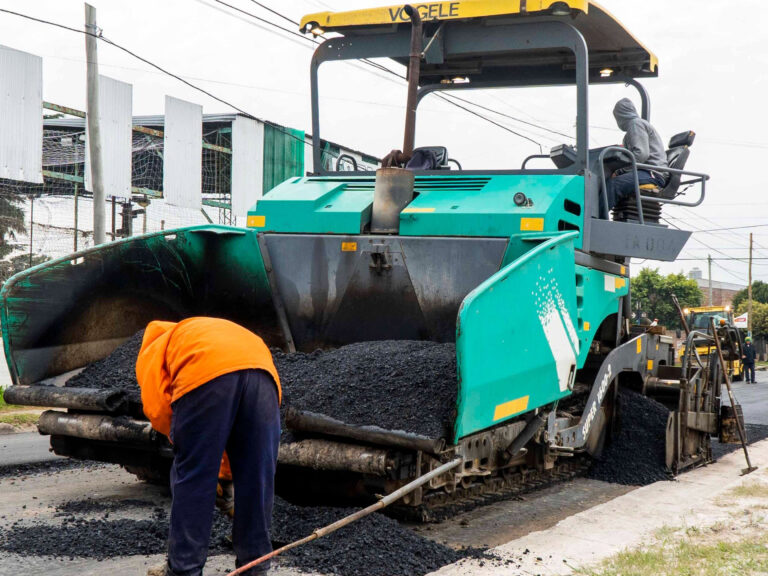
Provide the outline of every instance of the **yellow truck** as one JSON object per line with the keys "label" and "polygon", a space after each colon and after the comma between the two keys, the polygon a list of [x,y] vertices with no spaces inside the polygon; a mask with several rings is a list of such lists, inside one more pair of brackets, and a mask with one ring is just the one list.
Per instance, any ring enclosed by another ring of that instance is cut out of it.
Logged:
{"label": "yellow truck", "polygon": [[[730,339],[733,344],[733,349],[724,346],[723,351],[728,369],[728,373],[732,380],[739,381],[743,379],[743,366],[741,360],[743,343],[739,330],[735,327],[733,313],[731,306],[704,306],[698,307],[685,308],[684,312],[688,326],[692,330],[710,333],[711,329],[711,319],[715,318],[715,324],[720,327],[720,319],[724,319],[726,328],[731,337]],[[707,344],[704,339],[694,340],[698,354],[702,356],[714,352],[714,348]],[[680,348],[678,356],[680,361],[685,353],[685,343]]]}

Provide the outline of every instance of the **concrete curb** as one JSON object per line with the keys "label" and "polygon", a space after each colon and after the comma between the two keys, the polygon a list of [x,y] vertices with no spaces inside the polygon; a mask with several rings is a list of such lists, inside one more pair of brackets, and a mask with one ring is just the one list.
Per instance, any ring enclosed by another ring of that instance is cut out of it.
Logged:
{"label": "concrete curb", "polygon": [[[664,526],[708,525],[717,520],[717,515],[727,515],[727,510],[714,504],[718,496],[735,486],[749,481],[754,475],[740,476],[741,469],[745,466],[743,452],[739,450],[727,455],[714,464],[681,475],[674,481],[664,481],[636,489],[624,495],[564,519],[550,529],[531,533],[493,549],[500,556],[514,560],[511,566],[482,567],[478,561],[467,560],[445,567],[434,573],[441,576],[470,576],[494,574],[541,574],[566,576],[572,574],[574,568],[592,565],[625,549],[633,548],[650,540],[658,529]],[[754,473],[765,475],[765,469],[768,464],[768,439],[749,446],[752,462],[761,469]]]}

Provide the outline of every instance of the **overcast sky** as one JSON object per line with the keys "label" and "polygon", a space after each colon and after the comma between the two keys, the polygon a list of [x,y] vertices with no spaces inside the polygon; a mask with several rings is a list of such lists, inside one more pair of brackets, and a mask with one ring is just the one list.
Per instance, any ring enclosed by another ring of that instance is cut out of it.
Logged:
{"label": "overcast sky", "polygon": [[[768,4],[760,0],[725,2],[684,0],[606,1],[602,3],[660,58],[660,78],[646,81],[652,100],[652,121],[665,139],[690,128],[698,134],[687,167],[711,174],[706,203],[697,209],[665,208],[665,216],[682,229],[716,231],[695,233],[676,264],[638,263],[634,266],[660,266],[663,272],[680,272],[699,265],[706,278],[706,255],[712,253],[714,280],[747,284],[748,232],[753,231],[756,246],[753,278],[768,281],[768,185],[761,171],[768,155],[768,120],[764,112],[768,83],[768,55],[763,24],[768,20]],[[93,0],[104,35],[258,117],[310,131],[308,67],[313,49],[309,42],[277,32],[212,0]],[[322,136],[378,156],[402,144],[405,84],[360,65],[332,64],[321,70]],[[420,110],[416,144],[443,144],[467,169],[517,167],[527,154],[538,153],[539,146],[438,101],[426,99]],[[83,110],[85,106],[84,36],[0,13],[0,43],[44,57],[44,99]],[[203,104],[205,113],[227,112],[229,108],[103,43],[99,55],[102,73],[134,85],[134,114],[162,114],[166,94]],[[473,93],[470,99],[511,116],[571,135],[575,129],[575,90],[550,88]],[[593,147],[621,141],[610,112],[615,101],[625,95],[637,100],[635,90],[621,86],[595,87],[590,94],[590,141]],[[75,27],[83,27],[83,3],[76,0],[0,0],[0,6]],[[307,12],[353,9],[370,4],[359,0],[261,0],[295,21]],[[488,113],[496,120],[540,143],[545,151],[566,138]],[[287,27],[293,26],[246,0],[226,0],[231,4]],[[370,5],[387,4],[371,0]]]}

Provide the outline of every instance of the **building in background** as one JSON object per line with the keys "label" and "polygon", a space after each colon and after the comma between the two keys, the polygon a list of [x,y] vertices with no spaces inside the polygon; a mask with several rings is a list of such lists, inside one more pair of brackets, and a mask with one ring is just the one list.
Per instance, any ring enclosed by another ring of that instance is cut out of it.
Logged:
{"label": "building in background", "polygon": [[[205,114],[202,118],[202,179],[201,183],[202,209],[174,205],[163,196],[165,119],[163,115],[133,116],[131,141],[131,192],[128,198],[107,191],[106,228],[108,241],[139,234],[186,226],[210,223],[245,226],[247,209],[260,197],[290,177],[303,176],[312,171],[312,137],[304,132],[240,114]],[[84,177],[87,150],[85,120],[66,111],[67,116],[60,113],[43,117],[42,150],[42,183],[29,182],[0,178],[0,198],[13,198],[13,203],[0,204],[0,218],[8,218],[12,212],[19,224],[0,238],[4,251],[0,256],[0,282],[20,270],[49,259],[61,257],[93,245],[92,197]],[[332,142],[323,141],[322,160],[324,169],[369,171],[377,169],[377,158]],[[241,195],[233,202],[233,189]]]}
{"label": "building in background", "polygon": [[703,278],[703,273],[699,268],[695,267],[688,274],[689,278],[695,280],[703,295],[702,305],[709,306],[730,306],[736,293],[746,288],[747,286],[734,283],[725,282],[714,280],[711,281],[712,295],[710,300],[710,280],[707,278]]}

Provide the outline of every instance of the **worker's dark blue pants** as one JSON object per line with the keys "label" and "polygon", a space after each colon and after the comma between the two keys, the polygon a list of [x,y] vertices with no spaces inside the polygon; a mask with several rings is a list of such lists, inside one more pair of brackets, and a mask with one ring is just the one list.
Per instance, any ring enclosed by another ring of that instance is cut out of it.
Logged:
{"label": "worker's dark blue pants", "polygon": [[[607,179],[607,188],[608,210],[612,209],[623,199],[627,197],[634,197],[635,193],[635,186],[633,172],[629,171]],[[650,171],[640,169],[637,171],[639,185],[647,184],[651,183],[661,187],[665,185],[664,179],[651,173]]]}
{"label": "worker's dark blue pants", "polygon": [[[174,457],[171,473],[172,504],[170,521],[168,563],[173,573],[182,576],[201,576],[207,555],[215,504],[219,468],[224,450],[229,456],[235,491],[235,512],[233,524],[233,543],[238,567],[271,551],[270,531],[274,492],[274,481],[280,433],[279,403],[275,384],[269,374],[260,370],[242,370],[218,377],[180,397],[172,406],[171,439],[173,443]],[[262,571],[269,566],[260,565]]]}
{"label": "worker's dark blue pants", "polygon": [[755,366],[754,362],[750,363],[747,362],[743,362],[744,377],[744,381],[754,383],[756,382],[755,375]]}

